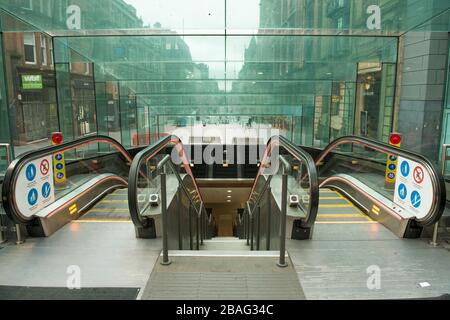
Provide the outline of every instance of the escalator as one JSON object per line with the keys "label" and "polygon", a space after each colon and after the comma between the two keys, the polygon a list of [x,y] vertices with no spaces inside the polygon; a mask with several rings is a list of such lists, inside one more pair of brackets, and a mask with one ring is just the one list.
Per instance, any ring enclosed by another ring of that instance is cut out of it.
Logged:
{"label": "escalator", "polygon": [[[213,236],[215,231],[212,214],[205,208],[196,182],[185,158],[180,158],[180,164],[174,165],[170,156],[172,149],[182,156],[184,151],[179,139],[175,137],[166,137],[139,153],[134,162],[133,154],[138,153],[139,149],[128,151],[117,141],[105,136],[91,136],[57,146],[48,147],[24,154],[12,162],[6,172],[2,188],[2,203],[7,216],[25,232],[24,237],[48,237],[68,223],[74,221],[81,223],[135,222],[136,238],[155,238],[161,236],[162,208],[166,208],[171,221],[177,221],[177,226],[169,232],[182,232],[174,230],[182,228],[184,233],[189,222],[175,212],[185,212],[197,218],[189,220],[191,241],[184,239],[185,245],[188,241],[193,245],[193,237],[198,239],[197,243]],[[56,170],[65,177],[64,183],[57,183]],[[57,169],[56,165],[61,158],[65,158],[65,167]],[[163,193],[166,198],[167,208],[163,203]],[[133,188],[128,189],[129,179]],[[164,181],[161,177],[160,172],[164,172]],[[137,170],[129,170],[137,166]],[[140,214],[134,214],[138,209]],[[197,231],[193,234],[194,226]],[[128,201],[129,197],[135,201]],[[138,196],[135,190],[139,190]]]}
{"label": "escalator", "polygon": [[[442,177],[425,157],[378,142],[358,137],[344,137],[336,140],[323,150],[297,146],[284,137],[274,137],[260,150],[265,150],[253,164],[247,162],[243,165],[229,163],[209,165],[195,163],[194,145],[184,146],[177,136],[168,136],[143,149],[127,151],[120,143],[108,137],[92,136],[58,146],[50,147],[24,154],[10,164],[5,176],[2,191],[4,209],[11,221],[25,226],[29,236],[49,236],[70,221],[89,222],[133,222],[137,238],[157,238],[163,236],[165,224],[170,248],[178,250],[198,250],[204,241],[220,235],[245,240],[251,250],[279,250],[284,238],[302,240],[313,239],[315,225],[328,224],[382,224],[401,238],[416,238],[421,236],[423,228],[433,225],[441,217],[445,203],[445,190]],[[432,195],[430,203],[423,196],[418,208],[398,203],[398,195],[394,185],[385,185],[387,158],[395,159],[396,166],[405,161],[411,166],[410,176],[419,165],[428,189],[418,187],[418,191],[425,191]],[[210,195],[224,194],[228,191],[240,191],[240,198],[230,212],[231,219],[220,220],[215,209],[226,206],[226,200],[213,202]],[[52,168],[48,168],[46,177],[41,171],[43,162],[53,163],[53,158],[62,154],[66,160],[66,184],[54,184]],[[46,181],[56,189],[49,196],[44,187]],[[230,224],[226,234],[220,232],[222,222]],[[37,193],[37,201],[28,197]],[[31,166],[35,171],[30,175],[28,171]],[[236,155],[240,147],[234,145]],[[202,154],[206,147],[201,145]]]}
{"label": "escalator", "polygon": [[[195,163],[195,154],[186,152],[189,148],[185,148],[177,136],[168,136],[157,143],[141,151],[134,159],[130,171],[128,195],[130,213],[136,228],[137,237],[150,238],[164,236],[164,226],[166,226],[168,248],[172,250],[199,250],[204,242],[218,236],[218,226],[217,215],[209,206],[213,202],[212,195],[223,193],[223,203],[216,203],[225,208],[227,204],[227,192],[246,188],[249,180],[230,176],[226,180],[226,170],[219,170],[220,178],[195,179],[191,168],[199,166]],[[250,249],[276,250],[281,246],[280,227],[287,223],[289,237],[301,239],[309,238],[316,218],[319,198],[319,188],[316,169],[313,158],[305,151],[282,137],[273,137],[258,164],[248,170],[236,170],[228,164],[221,166],[236,174],[241,171],[259,171],[256,179],[251,179],[248,189],[246,209],[252,213],[246,215],[243,207],[234,207],[235,238],[229,237],[230,241],[247,238]],[[296,206],[292,204],[287,208],[282,184],[286,182],[292,192],[295,189],[298,200]],[[210,171],[196,168],[197,172],[217,172],[213,167]],[[207,192],[214,188],[217,192]],[[288,218],[283,220],[283,214]],[[286,212],[281,209],[284,205]],[[204,148],[200,148],[203,154]]]}
{"label": "escalator", "polygon": [[[443,213],[446,201],[445,188],[442,177],[430,162],[421,155],[365,138],[349,136],[337,139],[323,150],[308,148],[298,148],[283,137],[272,138],[268,144],[246,208],[241,213],[236,222],[240,230],[240,237],[247,239],[252,250],[259,250],[263,247],[259,242],[266,240],[266,249],[271,248],[270,239],[272,230],[267,226],[273,213],[286,212],[287,238],[300,240],[313,239],[314,226],[322,224],[381,224],[400,238],[420,238],[424,229],[438,222]],[[386,184],[387,174],[392,180],[392,174],[397,168],[397,183]],[[310,167],[312,158],[315,164],[314,169]],[[261,220],[265,222],[266,226],[261,226]],[[277,224],[275,231],[281,229]],[[385,170],[388,164],[390,171]],[[305,156],[305,149],[309,154]],[[277,205],[273,206],[274,200]]]}
{"label": "escalator", "polygon": [[[132,155],[118,142],[110,137],[102,136],[91,136],[57,146],[49,147],[27,153],[22,155],[11,163],[6,172],[2,190],[3,207],[7,215],[14,223],[23,226],[29,236],[36,237],[48,237],[71,221],[81,219],[93,219],[99,220],[118,219],[128,219],[128,212],[121,214],[119,218],[113,214],[118,214],[121,209],[118,201],[126,201],[126,198],[111,199],[120,194],[128,185],[128,179],[129,167],[132,161]],[[55,160],[65,158],[65,166],[59,166]],[[101,209],[101,200],[105,203],[109,201],[112,206]]]}
{"label": "escalator", "polygon": [[[422,236],[424,228],[434,225],[442,216],[446,201],[445,186],[442,176],[428,159],[421,155],[369,139],[352,136],[346,136],[338,139],[329,144],[325,149],[316,155],[315,160],[319,172],[320,188],[328,188],[337,192],[365,215],[369,221],[380,223],[390,230],[400,238],[418,238]],[[397,182],[389,183],[389,179]]]}

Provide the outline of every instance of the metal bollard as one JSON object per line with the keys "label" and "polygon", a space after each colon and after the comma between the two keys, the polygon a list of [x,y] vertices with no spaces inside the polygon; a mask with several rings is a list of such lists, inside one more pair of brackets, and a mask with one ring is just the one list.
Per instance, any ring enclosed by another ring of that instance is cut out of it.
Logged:
{"label": "metal bollard", "polygon": [[439,246],[438,239],[438,234],[439,222],[437,222],[434,226],[433,233],[433,237],[431,243],[430,241],[430,245],[434,247],[438,247]]}

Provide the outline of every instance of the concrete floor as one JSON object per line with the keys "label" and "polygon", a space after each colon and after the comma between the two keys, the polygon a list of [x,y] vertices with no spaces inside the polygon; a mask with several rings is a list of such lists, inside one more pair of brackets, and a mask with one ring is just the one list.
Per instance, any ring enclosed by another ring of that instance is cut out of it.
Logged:
{"label": "concrete floor", "polygon": [[[295,277],[299,281],[306,299],[384,299],[437,297],[450,292],[450,252],[443,247],[435,248],[429,246],[426,240],[401,240],[380,224],[360,218],[357,214],[330,216],[329,209],[325,205],[316,225],[312,241],[288,241],[287,246]],[[160,254],[162,246],[160,239],[152,240],[136,239],[133,225],[128,219],[124,219],[127,214],[124,199],[125,194],[116,194],[108,197],[81,220],[70,223],[49,238],[29,238],[24,245],[9,244],[0,250],[0,285],[23,286],[65,287],[69,276],[68,269],[71,265],[81,267],[81,287],[107,287],[140,288],[142,294]],[[373,265],[380,269],[380,290],[367,289],[368,274],[367,269]],[[218,250],[228,239],[218,239],[206,244],[205,249]],[[104,216],[106,207],[119,204],[122,208],[113,214]],[[323,192],[330,202],[341,201],[336,194]],[[242,252],[246,247],[240,242],[235,240],[231,247]],[[222,280],[231,274],[223,272]],[[429,283],[428,287],[422,287],[420,283]],[[246,278],[254,269],[251,265]]]}
{"label": "concrete floor", "polygon": [[81,271],[81,287],[126,287],[143,288],[147,282],[155,262],[159,257],[161,245],[161,240],[141,240],[135,238],[134,227],[131,222],[115,223],[100,223],[72,222],[49,238],[30,238],[22,245],[9,245],[0,250],[0,285],[59,287],[65,287],[69,276],[68,271],[69,266],[79,266]]}
{"label": "concrete floor", "polygon": [[[287,246],[307,299],[396,299],[436,297],[450,293],[450,252],[443,248],[432,248],[426,240],[420,239],[409,240],[397,238],[380,224],[361,225],[343,224],[320,224],[315,227],[314,241],[300,241],[289,240]],[[368,273],[368,267],[378,267],[380,271],[380,290],[368,290],[367,282],[372,273]],[[429,283],[430,287],[421,287],[425,283]]]}

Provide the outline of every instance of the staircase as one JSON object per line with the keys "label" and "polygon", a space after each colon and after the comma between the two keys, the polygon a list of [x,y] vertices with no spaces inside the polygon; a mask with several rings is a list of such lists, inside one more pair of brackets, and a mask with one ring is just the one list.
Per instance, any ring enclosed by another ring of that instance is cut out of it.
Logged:
{"label": "staircase", "polygon": [[217,237],[209,240],[205,240],[200,251],[169,251],[171,264],[166,266],[161,265],[162,257],[156,263],[141,299],[146,300],[162,300],[166,299],[185,300],[293,300],[306,299],[292,263],[287,256],[289,263],[287,268],[278,268],[279,251],[251,251],[245,240],[232,237]]}
{"label": "staircase", "polygon": [[204,244],[201,248],[201,250],[212,251],[248,251],[251,249],[246,245],[246,240],[242,240],[238,238],[230,237],[217,237],[210,240],[204,240]]}

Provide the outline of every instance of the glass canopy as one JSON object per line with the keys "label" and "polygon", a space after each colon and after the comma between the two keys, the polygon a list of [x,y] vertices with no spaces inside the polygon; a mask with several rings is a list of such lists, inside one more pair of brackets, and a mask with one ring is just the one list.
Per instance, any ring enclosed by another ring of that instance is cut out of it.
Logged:
{"label": "glass canopy", "polygon": [[[116,33],[120,31],[139,30],[146,32],[168,30],[184,33],[223,33],[225,29],[229,33],[245,33],[251,30],[298,30],[324,33],[375,34],[395,35],[414,29],[422,25],[426,26],[431,19],[441,19],[448,23],[448,10],[450,5],[448,0],[326,0],[322,1],[302,0],[245,0],[114,0],[48,0],[35,2],[28,0],[0,0],[0,7],[7,13],[28,24],[24,24],[6,19],[2,19],[2,31],[27,31],[30,27],[47,32],[51,35],[68,35],[71,31],[95,33],[97,31]],[[434,30],[447,31],[448,25],[435,23],[431,26]]]}
{"label": "glass canopy", "polygon": [[[54,98],[58,107],[59,128],[69,140],[90,133],[106,134],[118,139],[126,146],[146,144],[181,127],[191,128],[237,124],[247,127],[253,123],[277,129],[296,143],[314,146],[323,146],[333,139],[346,134],[361,134],[386,142],[392,127],[399,45],[399,36],[407,32],[449,32],[450,4],[448,0],[215,0],[0,0],[0,28],[10,44],[10,35],[33,32],[51,39],[52,68],[56,77]],[[8,56],[18,56],[13,49],[4,48]]]}

